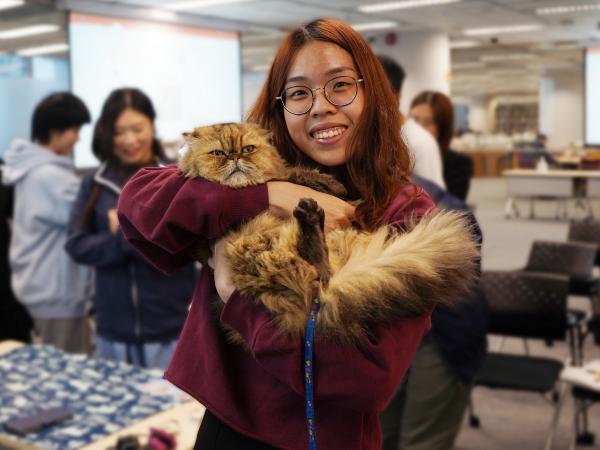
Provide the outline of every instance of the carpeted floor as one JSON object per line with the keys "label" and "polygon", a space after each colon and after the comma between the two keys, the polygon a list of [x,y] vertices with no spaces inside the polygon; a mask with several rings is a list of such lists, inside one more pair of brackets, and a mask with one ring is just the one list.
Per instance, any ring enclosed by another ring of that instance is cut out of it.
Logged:
{"label": "carpeted floor", "polygon": [[[502,178],[479,178],[473,180],[468,204],[473,205],[484,234],[483,270],[507,270],[519,268],[525,265],[531,243],[535,240],[566,240],[568,222],[554,220],[556,205],[551,202],[537,202],[535,210],[537,219],[520,218],[507,220],[504,216],[504,207],[506,199],[506,187]],[[455,450],[532,450],[543,449],[552,418],[552,406],[541,396],[534,394],[491,390],[484,388],[476,388],[473,395],[475,409],[481,421],[481,429],[470,428],[466,417],[455,446]],[[573,399],[567,393],[554,442],[553,449],[568,449],[573,431]],[[557,343],[552,347],[546,347],[544,343],[528,340],[531,354],[550,355],[564,360],[568,357],[568,349],[564,343]],[[589,410],[589,427],[597,436],[595,446],[577,446],[578,449],[600,449],[600,403]],[[523,352],[523,341],[518,339],[506,339],[503,346],[504,351]],[[585,359],[600,358],[600,347],[594,345],[592,339],[587,340],[585,350]],[[570,305],[588,306],[587,299],[574,297],[569,299]],[[519,204],[522,216],[528,217],[529,206],[526,201]],[[499,337],[490,336],[489,345],[494,350],[499,344]],[[580,210],[575,210],[575,205],[570,205],[571,210],[578,218],[584,213]],[[600,218],[600,204],[594,204],[595,215]]]}

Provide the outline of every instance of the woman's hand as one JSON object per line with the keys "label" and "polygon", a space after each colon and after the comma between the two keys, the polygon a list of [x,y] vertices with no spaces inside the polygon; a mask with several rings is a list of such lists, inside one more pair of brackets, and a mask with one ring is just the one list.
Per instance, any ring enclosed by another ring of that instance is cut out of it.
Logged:
{"label": "woman's hand", "polygon": [[327,232],[337,228],[345,228],[351,226],[351,221],[354,216],[355,207],[344,201],[334,196],[316,191],[308,187],[282,181],[272,181],[267,183],[270,207],[269,211],[274,214],[285,217],[291,217],[300,199],[305,198],[313,198],[325,212],[325,231]]}
{"label": "woman's hand", "polygon": [[222,301],[226,303],[236,288],[231,281],[231,274],[229,264],[227,260],[225,251],[226,239],[222,238],[215,242],[212,256],[208,260],[208,264],[213,270],[216,289]]}
{"label": "woman's hand", "polygon": [[110,232],[114,235],[116,235],[119,229],[119,221],[116,208],[111,208],[113,209],[109,209],[107,214],[108,216],[108,223]]}

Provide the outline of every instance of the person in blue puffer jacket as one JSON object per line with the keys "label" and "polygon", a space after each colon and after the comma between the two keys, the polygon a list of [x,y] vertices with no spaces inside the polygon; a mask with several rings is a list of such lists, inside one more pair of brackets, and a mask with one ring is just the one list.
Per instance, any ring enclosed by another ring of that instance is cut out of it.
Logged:
{"label": "person in blue puffer jacket", "polygon": [[159,165],[163,159],[162,145],[155,137],[154,125],[155,111],[149,98],[140,90],[127,88],[113,91],[106,101],[94,131],[92,146],[94,153],[102,163],[98,170],[84,178],[71,214],[68,239],[65,248],[77,262],[95,267],[95,305],[97,329],[96,344],[96,356],[124,361],[144,367],[166,368],[186,317],[195,284],[196,272],[192,264],[171,276],[166,276],[148,262],[124,239],[118,223],[116,208],[121,189],[130,176],[142,167]]}

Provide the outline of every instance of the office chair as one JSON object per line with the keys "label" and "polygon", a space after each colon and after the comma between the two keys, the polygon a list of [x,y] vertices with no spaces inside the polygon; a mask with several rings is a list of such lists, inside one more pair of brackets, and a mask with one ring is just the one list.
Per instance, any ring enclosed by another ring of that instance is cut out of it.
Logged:
{"label": "office chair", "polygon": [[[489,306],[489,333],[507,336],[542,339],[546,341],[565,340],[567,331],[567,317],[566,310],[569,279],[564,275],[523,271],[491,271],[482,273],[481,281]],[[551,448],[554,435],[564,397],[557,389],[557,383],[564,365],[562,361],[552,358],[496,352],[488,352],[484,365],[475,379],[475,386],[483,386],[494,389],[503,389],[537,393],[548,396],[554,405],[554,413],[545,446],[547,450]],[[472,427],[479,427],[480,421],[475,414],[472,401],[469,406],[469,420]]]}

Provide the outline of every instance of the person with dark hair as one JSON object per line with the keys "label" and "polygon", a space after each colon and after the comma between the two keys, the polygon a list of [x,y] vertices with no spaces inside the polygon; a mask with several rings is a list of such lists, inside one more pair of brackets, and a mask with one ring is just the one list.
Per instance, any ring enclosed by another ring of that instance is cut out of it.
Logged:
{"label": "person with dark hair", "polygon": [[[332,175],[345,185],[351,200],[362,200],[356,207],[339,198],[286,181],[274,181],[235,189],[200,178],[186,178],[177,166],[141,170],[126,184],[119,202],[119,219],[127,240],[165,272],[170,273],[192,260],[192,251],[199,239],[216,240],[210,266],[202,271],[184,330],[165,377],[207,407],[194,448],[198,450],[233,449],[301,449],[310,448],[356,450],[381,450],[381,431],[378,414],[383,410],[406,371],[419,344],[430,325],[429,313],[403,317],[391,316],[384,318],[382,299],[374,296],[364,300],[370,305],[354,331],[354,344],[322,334],[321,321],[316,318],[314,367],[304,360],[304,336],[286,332],[282,323],[262,303],[235,290],[225,253],[226,231],[266,211],[291,219],[301,199],[312,198],[319,204],[324,232],[353,225],[369,232],[390,224],[412,237],[405,221],[418,220],[434,208],[429,196],[410,182],[410,157],[399,131],[399,108],[386,76],[366,40],[348,24],[334,19],[317,19],[290,32],[279,48],[258,98],[247,119],[272,133],[273,145],[290,166],[312,166]],[[332,318],[329,330],[344,326],[342,308],[335,301],[322,303],[318,317]],[[305,374],[313,374],[315,421],[304,413],[313,405],[305,400]],[[436,269],[442,260],[452,267],[439,247],[432,248]],[[244,344],[228,340],[223,328],[236,331]],[[297,321],[305,324],[309,317],[308,308],[298,313]],[[437,237],[440,231],[433,226],[428,232]],[[420,252],[416,266],[424,264]],[[457,272],[464,276],[463,266]],[[447,286],[447,279],[439,287]]]}
{"label": "person with dark hair", "polygon": [[43,343],[51,344],[70,352],[87,352],[89,334],[86,317],[86,309],[91,279],[91,270],[77,264],[64,251],[69,215],[80,184],[70,157],[78,139],[80,126],[90,121],[89,111],[80,99],[69,93],[56,93],[46,98],[37,105],[32,117],[32,142],[16,139],[5,154],[6,165],[3,169],[2,183],[14,186],[14,205],[13,224],[10,248],[11,283],[16,297],[23,303],[34,320],[35,328]]}
{"label": "person with dark hair", "polygon": [[126,242],[120,229],[115,208],[123,185],[139,168],[159,165],[165,161],[160,141],[156,138],[154,122],[156,115],[152,102],[146,94],[134,87],[114,90],[106,100],[94,130],[92,146],[94,153],[102,163],[98,170],[84,178],[71,215],[66,250],[77,262],[94,267],[95,272],[96,352],[98,357],[120,360],[146,367],[164,368],[169,361],[185,319],[195,280],[195,270],[192,264],[169,278],[153,267]]}
{"label": "person with dark hair", "polygon": [[[412,158],[413,164],[413,174],[429,180],[445,190],[446,187],[442,172],[442,161],[439,147],[436,141],[427,131],[411,118],[406,118],[401,112],[401,132]],[[406,76],[404,69],[393,59],[385,55],[378,55],[377,57],[383,68],[386,74],[398,101],[400,105],[402,87]]]}
{"label": "person with dark hair", "polygon": [[450,149],[451,140],[454,134],[454,112],[452,103],[449,97],[439,92],[425,91],[415,97],[411,103],[410,116],[429,132],[437,141],[441,150],[443,169],[443,175],[448,192],[466,202],[470,185],[470,181],[473,174],[473,162],[470,157]]}

